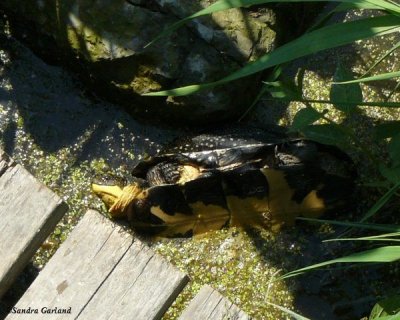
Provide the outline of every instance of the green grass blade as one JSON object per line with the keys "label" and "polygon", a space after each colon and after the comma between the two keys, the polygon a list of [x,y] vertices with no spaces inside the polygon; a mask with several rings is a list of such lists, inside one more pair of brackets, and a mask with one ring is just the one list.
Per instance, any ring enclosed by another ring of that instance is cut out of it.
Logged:
{"label": "green grass blade", "polygon": [[316,29],[321,27],[324,26],[335,13],[346,11],[354,9],[373,9],[377,10],[381,9],[381,7],[367,2],[364,2],[360,1],[362,2],[344,2],[339,4],[333,9],[329,12],[317,18],[317,21],[309,28],[308,28],[306,32],[309,32]]}
{"label": "green grass blade", "polygon": [[390,33],[400,30],[400,17],[389,15],[363,19],[346,23],[335,24],[313,31],[302,36],[293,41],[282,46],[253,62],[248,64],[241,69],[217,81],[198,85],[194,85],[156,92],[146,93],[145,96],[165,96],[172,95],[179,96],[191,94],[203,89],[206,89],[248,76],[274,66],[323,50],[347,44],[357,40]]}
{"label": "green grass blade", "polygon": [[383,8],[382,7],[372,3],[365,1],[362,1],[358,2],[345,2],[338,4],[336,8],[332,9],[331,11],[324,15],[318,18],[318,20],[307,30],[308,32],[322,26],[336,13],[350,10],[357,9],[381,10]]}
{"label": "green grass blade", "polygon": [[279,305],[266,301],[266,303],[280,310],[289,315],[293,318],[297,320],[310,320],[310,319],[298,314],[291,310]]}
{"label": "green grass blade", "polygon": [[[257,5],[269,3],[284,3],[307,2],[327,2],[330,0],[287,0],[283,1],[277,0],[219,0],[213,4],[189,16],[182,19],[168,27],[163,31],[153,40],[144,47],[147,47],[169,34],[180,28],[189,21],[196,18],[206,15],[229,9],[243,7],[249,7],[253,5]],[[342,2],[348,4],[343,6],[342,10],[355,9],[372,9],[387,10],[395,14],[400,14],[400,7],[387,1],[381,0],[334,0],[332,1]]]}
{"label": "green grass blade", "polygon": [[399,41],[390,49],[385,52],[385,54],[384,54],[365,72],[361,78],[365,78],[367,74],[368,74],[378,65],[387,57],[397,49],[400,47],[400,41]]}
{"label": "green grass blade", "polygon": [[[245,7],[249,7],[255,5],[265,4],[270,3],[284,3],[307,2],[331,2],[328,0],[282,0],[220,0],[205,8],[184,19],[193,19],[205,15],[211,14],[220,11],[234,8]],[[398,5],[382,0],[334,0],[334,1],[349,4],[343,8],[343,10],[356,9],[372,9],[387,10],[391,12],[400,12],[400,9]]]}
{"label": "green grass blade", "polygon": [[367,77],[349,81],[339,82],[334,82],[334,84],[351,84],[363,82],[378,81],[386,80],[394,78],[400,77],[400,71],[396,71],[398,72],[393,72],[380,74],[373,76]]}
{"label": "green grass blade", "polygon": [[393,237],[393,236],[398,237],[400,236],[400,232],[396,232],[392,233],[389,233],[377,235],[376,236],[364,237],[362,237],[366,239],[369,238],[378,238]]}
{"label": "green grass blade", "polygon": [[383,240],[400,241],[400,239],[394,238],[389,238],[392,237],[398,237],[400,236],[400,232],[395,232],[393,233],[389,233],[372,236],[363,237],[353,238],[344,238],[328,239],[323,241],[323,242],[342,241],[365,240],[369,240],[374,241]]}
{"label": "green grass blade", "polygon": [[[354,105],[369,107],[376,107],[395,108],[400,108],[400,102],[359,102],[337,101],[340,103],[346,103]],[[306,99],[304,99],[291,100],[284,98],[280,98],[279,100],[290,102],[292,101],[296,101],[301,102],[306,104],[309,103],[318,103],[323,104],[321,103],[329,104],[333,104],[333,102],[329,100]],[[263,99],[266,101],[274,101],[278,100],[276,98],[272,99]]]}
{"label": "green grass blade", "polygon": [[400,320],[400,312],[399,312],[393,315],[389,315],[376,318],[370,320]]}
{"label": "green grass blade", "polygon": [[396,192],[400,187],[400,182],[399,182],[396,184],[385,194],[372,206],[360,221],[360,222],[364,222],[365,221],[371,217],[380,209],[384,206],[387,202]]}
{"label": "green grass blade", "polygon": [[400,246],[386,246],[359,252],[354,253],[344,257],[338,258],[332,260],[326,261],[302,268],[289,272],[285,274],[277,279],[283,279],[299,275],[306,272],[329,265],[339,263],[385,263],[392,262],[396,261],[400,259]]}
{"label": "green grass blade", "polygon": [[[199,11],[187,18],[192,19],[204,15],[210,14],[216,12],[229,9],[243,7],[249,7],[253,5],[257,5],[269,3],[284,3],[307,2],[327,2],[330,0],[287,0],[283,1],[275,0],[220,0],[206,8]],[[400,7],[396,4],[383,0],[333,0],[339,2],[348,3],[350,4],[350,8],[354,8],[354,6],[358,5],[362,8],[370,8],[383,10],[387,10],[394,13],[400,13]]]}
{"label": "green grass blade", "polygon": [[400,86],[400,82],[398,82],[395,87],[395,89],[394,87],[386,98],[385,101],[388,101],[399,88]]}
{"label": "green grass blade", "polygon": [[383,241],[396,242],[400,242],[400,239],[392,238],[373,238],[369,239],[363,238],[338,238],[334,239],[330,239],[322,241],[325,242],[343,241]]}
{"label": "green grass blade", "polygon": [[346,222],[331,220],[318,219],[308,218],[298,217],[295,219],[300,220],[321,223],[326,223],[334,225],[338,225],[348,227],[352,227],[365,229],[381,231],[388,232],[400,232],[400,226],[392,225],[378,224],[374,224],[358,222]]}
{"label": "green grass blade", "polygon": [[[366,1],[359,1],[357,2],[346,2],[340,3],[335,9],[331,10],[335,12],[340,12],[355,9],[372,9],[381,10],[382,6],[372,2]],[[392,9],[394,7],[390,6],[391,10]]]}

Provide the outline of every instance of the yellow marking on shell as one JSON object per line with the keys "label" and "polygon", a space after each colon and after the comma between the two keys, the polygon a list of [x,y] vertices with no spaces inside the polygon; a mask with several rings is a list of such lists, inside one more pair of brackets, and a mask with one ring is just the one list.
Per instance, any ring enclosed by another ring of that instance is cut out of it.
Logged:
{"label": "yellow marking on shell", "polygon": [[267,195],[262,198],[250,197],[242,198],[235,196],[227,196],[226,200],[230,211],[232,213],[232,217],[231,226],[241,226],[250,225],[254,226],[262,224],[264,220],[262,213],[269,211],[268,200]]}
{"label": "yellow marking on shell", "polygon": [[172,216],[166,213],[158,206],[154,206],[149,209],[151,213],[164,221],[168,229],[162,232],[163,235],[185,234],[191,230],[195,236],[212,230],[219,230],[229,221],[230,217],[229,211],[217,205],[206,205],[201,202],[197,202],[189,204],[193,211],[193,215],[187,215],[180,213],[174,213]]}
{"label": "yellow marking on shell", "polygon": [[303,200],[300,204],[292,200],[295,190],[290,187],[285,177],[284,172],[267,168],[261,170],[268,182],[269,188],[269,192],[263,198],[251,197],[242,198],[235,196],[227,196],[227,201],[228,207],[232,214],[231,223],[232,226],[244,226],[248,225],[255,226],[267,226],[273,231],[279,231],[282,225],[290,225],[294,224],[295,218],[301,215],[308,217],[317,217],[325,211],[325,205],[323,200],[317,196],[316,190],[312,190]]}
{"label": "yellow marking on shell", "polygon": [[209,204],[205,204],[201,201],[197,201],[197,202],[189,204],[193,211],[196,216],[196,222],[193,229],[193,234],[196,235],[204,233],[213,230],[218,230],[228,223],[230,219],[230,213],[227,209],[217,205]]}
{"label": "yellow marking on shell", "polygon": [[153,206],[150,208],[150,212],[154,215],[163,220],[166,224],[170,224],[179,223],[189,220],[193,220],[189,218],[191,217],[190,216],[180,213],[168,214],[163,211],[160,206]]}
{"label": "yellow marking on shell", "polygon": [[180,213],[175,213],[172,215],[166,213],[158,206],[153,206],[149,209],[151,213],[159,218],[164,221],[166,227],[168,227],[166,230],[162,231],[160,235],[169,236],[173,236],[179,234],[185,235],[189,231],[193,230],[197,218],[193,215],[187,215]]}
{"label": "yellow marking on shell", "polygon": [[325,205],[324,200],[318,197],[317,194],[316,190],[312,190],[303,200],[301,204],[302,210],[302,215],[306,217],[312,218],[316,218],[322,214],[326,209]]}
{"label": "yellow marking on shell", "polygon": [[183,184],[189,181],[194,180],[199,177],[200,173],[200,172],[199,168],[189,165],[184,165],[180,167],[180,177],[178,181],[176,182],[179,184]]}
{"label": "yellow marking on shell", "polygon": [[303,215],[316,217],[322,214],[326,208],[323,199],[317,197],[316,190],[312,190],[303,200],[300,204],[292,200],[295,190],[290,187],[285,177],[284,172],[277,170],[266,168],[260,170],[264,174],[268,181],[269,187],[269,193],[268,197],[269,201],[269,209],[268,211],[271,217],[272,224],[281,223],[292,225],[296,217],[300,215]]}

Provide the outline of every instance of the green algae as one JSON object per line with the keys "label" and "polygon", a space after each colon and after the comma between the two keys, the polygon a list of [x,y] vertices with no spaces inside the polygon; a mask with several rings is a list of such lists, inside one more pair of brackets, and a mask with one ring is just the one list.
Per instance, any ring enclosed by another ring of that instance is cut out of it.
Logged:
{"label": "green algae", "polygon": [[[266,261],[254,244],[254,239],[241,229],[231,228],[214,232],[210,232],[198,238],[180,241],[166,240],[159,240],[151,247],[164,256],[172,263],[190,276],[191,282],[173,305],[167,312],[163,319],[175,319],[202,286],[206,284],[210,285],[245,311],[251,316],[261,319],[286,319],[283,314],[266,303],[267,301],[291,308],[293,297],[285,282],[274,282],[275,277],[280,271],[277,266],[272,265]],[[265,246],[277,247],[272,234],[265,232]]]}

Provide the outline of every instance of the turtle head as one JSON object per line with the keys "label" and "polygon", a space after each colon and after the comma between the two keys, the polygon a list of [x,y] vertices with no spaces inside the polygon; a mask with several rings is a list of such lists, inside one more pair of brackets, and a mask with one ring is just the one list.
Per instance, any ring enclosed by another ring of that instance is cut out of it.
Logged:
{"label": "turtle head", "polygon": [[112,217],[118,218],[127,216],[132,203],[139,198],[145,188],[145,180],[134,178],[128,185],[126,179],[114,175],[106,174],[108,175],[96,176],[93,180],[91,186],[93,192],[103,201]]}

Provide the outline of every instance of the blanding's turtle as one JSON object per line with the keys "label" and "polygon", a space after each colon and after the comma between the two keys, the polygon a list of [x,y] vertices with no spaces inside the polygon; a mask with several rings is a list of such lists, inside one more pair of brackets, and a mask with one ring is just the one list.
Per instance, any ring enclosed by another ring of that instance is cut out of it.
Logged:
{"label": "blanding's turtle", "polygon": [[353,192],[354,184],[354,168],[351,159],[344,153],[335,147],[321,144],[310,140],[289,137],[278,131],[268,131],[251,128],[202,134],[177,140],[155,156],[139,162],[133,170],[133,181],[126,185],[113,179],[93,181],[92,189],[107,205],[112,216],[117,217],[127,217],[134,228],[148,234],[167,236],[191,236],[233,225],[270,227],[277,230],[283,224],[293,224],[295,216],[317,217],[326,211],[338,208],[347,204]]}

